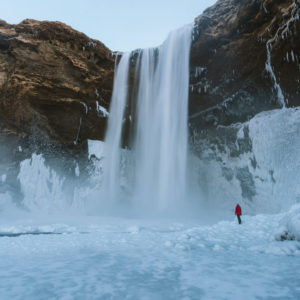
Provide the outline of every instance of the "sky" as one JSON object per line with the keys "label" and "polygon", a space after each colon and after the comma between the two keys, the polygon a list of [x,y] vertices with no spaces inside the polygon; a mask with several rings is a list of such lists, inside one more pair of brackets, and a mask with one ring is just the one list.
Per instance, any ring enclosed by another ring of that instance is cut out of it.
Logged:
{"label": "sky", "polygon": [[202,13],[204,9],[214,4],[217,0],[104,0],[11,0],[7,1],[1,0],[0,18],[11,24],[16,24],[27,18],[39,20],[61,21],[84,33],[90,37],[99,40],[112,50],[117,51],[128,51],[136,49],[157,46],[161,44],[171,30],[178,28],[186,24],[192,23],[195,18]]}

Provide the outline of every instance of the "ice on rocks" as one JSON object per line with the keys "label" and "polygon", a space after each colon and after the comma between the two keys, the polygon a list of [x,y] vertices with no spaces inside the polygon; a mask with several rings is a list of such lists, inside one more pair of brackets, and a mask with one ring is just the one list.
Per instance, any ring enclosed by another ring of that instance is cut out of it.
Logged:
{"label": "ice on rocks", "polygon": [[89,158],[93,155],[97,157],[99,160],[104,154],[104,143],[101,141],[92,140],[88,140],[88,150]]}
{"label": "ice on rocks", "polygon": [[280,224],[275,233],[275,239],[279,241],[289,240],[293,240],[300,241],[300,204],[298,204],[293,206],[289,212],[280,220]]}
{"label": "ice on rocks", "polygon": [[107,117],[109,116],[109,112],[102,106],[100,105],[98,101],[96,101],[96,110],[99,116],[103,117]]}

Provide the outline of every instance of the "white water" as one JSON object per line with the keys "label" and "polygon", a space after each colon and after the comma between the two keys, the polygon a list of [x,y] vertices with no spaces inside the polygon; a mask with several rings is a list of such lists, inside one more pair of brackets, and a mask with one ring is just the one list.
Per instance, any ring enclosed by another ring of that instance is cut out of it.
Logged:
{"label": "white water", "polygon": [[136,135],[134,145],[135,165],[135,200],[138,205],[142,205],[148,208],[154,207],[160,210],[166,210],[175,207],[184,201],[186,194],[187,143],[188,139],[187,119],[189,74],[189,58],[191,39],[191,26],[187,26],[171,33],[162,46],[157,49],[146,49],[139,52],[138,62],[140,70],[139,77],[139,85],[137,99],[137,113]]}
{"label": "white water", "polygon": [[121,145],[122,131],[124,112],[127,98],[128,86],[129,66],[130,54],[125,52],[122,56],[117,69],[114,81],[113,93],[110,108],[110,115],[108,121],[108,125],[105,140],[105,155],[103,189],[105,189],[105,198],[110,201],[116,201],[116,198],[119,193],[120,183],[120,170],[119,170],[121,155],[120,149]]}
{"label": "white water", "polygon": [[[186,195],[186,183],[187,147],[188,140],[187,127],[188,88],[189,82],[189,58],[192,26],[187,26],[175,31],[171,32],[166,41],[158,48],[141,50],[138,54],[135,83],[138,87],[137,97],[133,101],[137,108],[135,112],[136,119],[132,127],[134,131],[132,135],[134,136],[133,147],[130,152],[131,162],[125,174],[131,201],[135,202],[134,206],[149,210],[150,208],[160,211],[165,211],[183,202]],[[124,110],[128,97],[128,76],[129,54],[125,53],[122,57],[117,69],[105,143],[104,179],[103,184],[104,198],[115,201],[125,197],[121,187],[121,158],[122,154],[121,145]]]}

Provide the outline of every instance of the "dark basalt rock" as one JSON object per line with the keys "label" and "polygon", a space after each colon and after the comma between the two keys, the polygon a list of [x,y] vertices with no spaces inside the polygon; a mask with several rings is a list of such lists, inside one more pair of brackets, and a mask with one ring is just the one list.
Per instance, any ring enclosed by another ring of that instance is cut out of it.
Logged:
{"label": "dark basalt rock", "polygon": [[[248,126],[246,122],[260,112],[283,107],[295,107],[300,105],[300,0],[220,0],[195,20],[191,53],[189,112],[191,147],[194,153],[203,161],[207,162],[212,161],[218,164],[224,178],[229,184],[236,179],[239,183],[241,190],[240,197],[246,200],[253,200],[257,193],[256,181],[264,182],[265,178],[259,178],[253,171],[260,168],[253,153],[252,144]],[[274,171],[269,169],[269,181],[275,184]],[[235,160],[236,164],[229,164],[230,160]],[[237,133],[243,128],[242,134]]]}
{"label": "dark basalt rock", "polygon": [[192,127],[198,129],[215,127],[219,125],[227,125],[248,120],[259,112],[282,107],[282,102],[278,96],[278,91],[271,73],[267,71],[268,55],[267,46],[269,42],[270,50],[270,64],[277,83],[282,92],[286,107],[300,106],[300,0],[220,0],[195,20],[191,53],[190,98],[189,114]]}

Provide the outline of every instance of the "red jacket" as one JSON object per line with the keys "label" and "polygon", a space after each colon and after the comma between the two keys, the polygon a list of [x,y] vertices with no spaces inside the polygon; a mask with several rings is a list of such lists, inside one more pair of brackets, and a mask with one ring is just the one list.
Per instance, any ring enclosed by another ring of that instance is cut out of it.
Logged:
{"label": "red jacket", "polygon": [[237,204],[235,210],[235,214],[237,215],[241,215],[242,213],[241,206],[240,208],[239,204]]}

